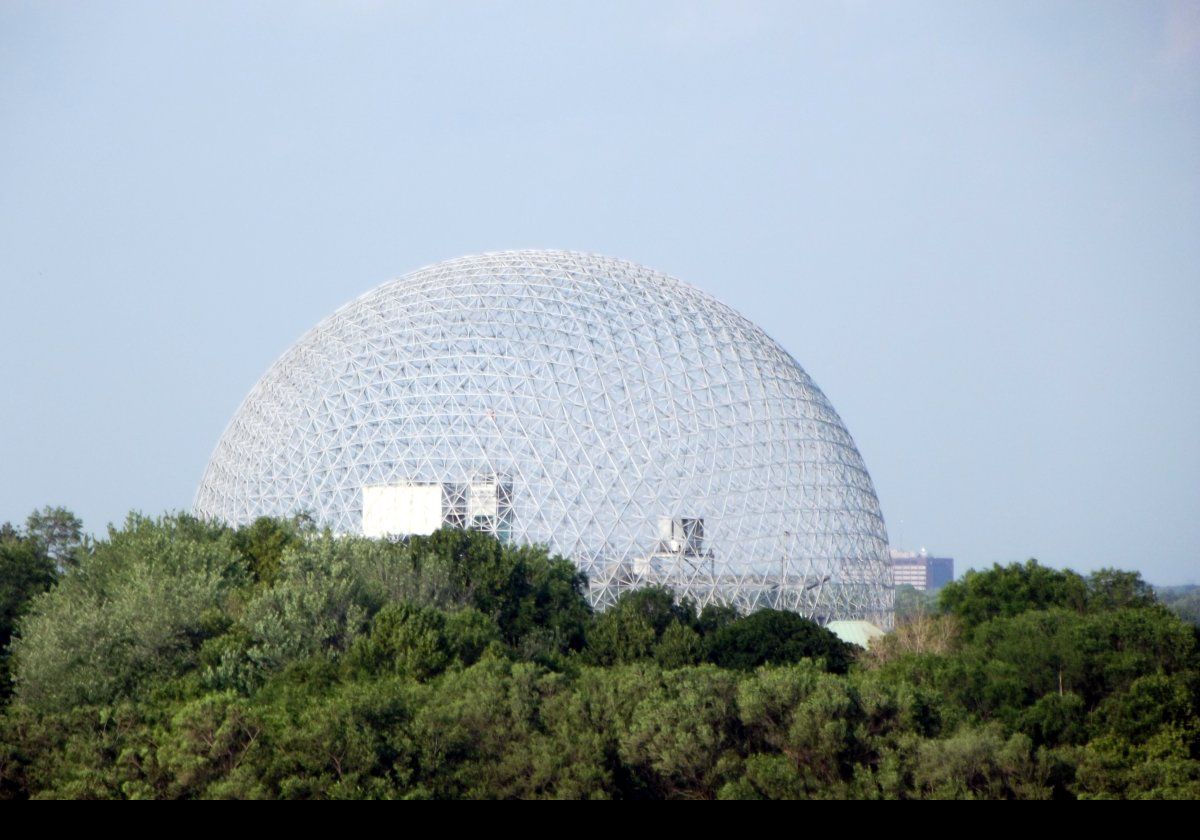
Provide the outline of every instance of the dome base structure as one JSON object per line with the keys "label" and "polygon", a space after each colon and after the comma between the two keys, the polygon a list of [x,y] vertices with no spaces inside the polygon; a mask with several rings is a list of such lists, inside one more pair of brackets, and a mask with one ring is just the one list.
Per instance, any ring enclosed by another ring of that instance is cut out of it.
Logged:
{"label": "dome base structure", "polygon": [[507,541],[542,544],[574,561],[588,576],[590,600],[599,608],[611,605],[624,590],[663,584],[696,603],[793,610],[820,622],[861,620],[892,627],[893,593],[885,525],[869,475],[850,435],[826,398],[792,357],[747,319],[693,287],[631,262],[573,252],[515,251],[449,260],[386,283],[337,311],[304,336],[267,371],[234,415],[206,469],[195,500],[196,514],[234,524],[303,512],[338,533],[378,536],[426,533],[445,525],[480,529]]}

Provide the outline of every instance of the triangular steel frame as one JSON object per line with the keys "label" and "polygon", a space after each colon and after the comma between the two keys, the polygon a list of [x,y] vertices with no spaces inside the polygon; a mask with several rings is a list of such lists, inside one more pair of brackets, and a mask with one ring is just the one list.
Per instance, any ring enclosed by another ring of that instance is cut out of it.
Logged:
{"label": "triangular steel frame", "polygon": [[[344,306],[304,336],[275,363],[248,395],[219,441],[199,486],[194,509],[203,516],[241,524],[263,515],[288,516],[303,511],[340,534],[361,532],[363,486],[420,481],[461,487],[482,475],[505,476],[512,499],[502,534],[518,542],[543,544],[575,561],[589,576],[591,602],[603,609],[629,588],[664,582],[698,604],[731,603],[741,609],[788,608],[820,621],[863,618],[887,629],[892,626],[893,592],[885,525],[872,483],[854,442],[827,399],[790,355],[742,315],[693,287],[628,261],[574,252],[517,250],[446,261],[385,284]],[[707,560],[656,554],[652,575],[638,561],[656,552],[655,522],[663,516],[702,518]]]}

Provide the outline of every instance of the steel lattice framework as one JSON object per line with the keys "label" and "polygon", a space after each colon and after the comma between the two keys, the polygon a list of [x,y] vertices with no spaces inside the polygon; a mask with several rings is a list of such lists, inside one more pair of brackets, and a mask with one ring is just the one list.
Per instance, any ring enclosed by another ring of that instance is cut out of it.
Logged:
{"label": "steel lattice framework", "polygon": [[885,526],[870,477],[849,433],[821,391],[783,349],[740,314],[684,283],[627,261],[571,252],[518,251],[449,260],[385,284],[340,309],[296,342],[252,389],[217,445],[195,499],[197,514],[236,523],[305,511],[338,533],[362,533],[365,487],[442,486],[447,510],[465,510],[467,489],[484,480],[506,493],[501,514],[474,523],[514,541],[540,543],[572,559],[588,574],[593,603],[604,608],[626,589],[663,582],[697,602],[792,609],[817,620],[864,619],[891,628],[892,592]]}

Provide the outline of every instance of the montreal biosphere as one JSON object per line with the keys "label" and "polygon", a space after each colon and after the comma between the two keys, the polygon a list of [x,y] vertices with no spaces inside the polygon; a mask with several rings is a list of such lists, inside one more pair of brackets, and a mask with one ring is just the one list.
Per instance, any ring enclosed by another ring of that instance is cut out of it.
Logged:
{"label": "montreal biosphere", "polygon": [[540,544],[572,560],[587,576],[591,603],[603,609],[629,589],[664,584],[697,604],[793,610],[817,621],[866,620],[888,629],[892,623],[892,588],[885,525],[869,474],[851,436],[825,396],[790,355],[750,321],[698,289],[629,261],[574,252],[514,251],[448,260],[385,283],[331,314],[288,349],[252,389],[224,431],[203,476],[195,502],[197,515],[236,524],[303,513],[335,533],[400,538],[449,526],[478,529],[510,542]]}

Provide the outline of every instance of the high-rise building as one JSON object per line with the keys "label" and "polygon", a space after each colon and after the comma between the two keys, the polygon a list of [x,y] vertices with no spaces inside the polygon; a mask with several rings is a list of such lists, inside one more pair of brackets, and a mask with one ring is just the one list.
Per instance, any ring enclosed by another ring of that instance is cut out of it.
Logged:
{"label": "high-rise building", "polygon": [[890,550],[894,586],[909,585],[920,591],[935,591],[954,579],[954,558],[930,556],[924,547],[917,552]]}

